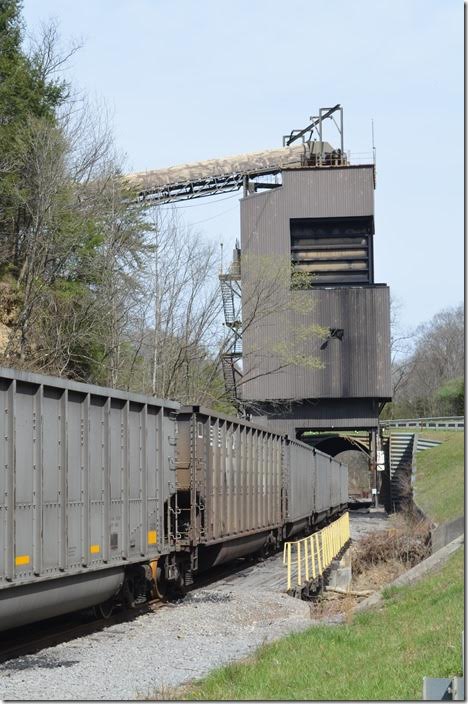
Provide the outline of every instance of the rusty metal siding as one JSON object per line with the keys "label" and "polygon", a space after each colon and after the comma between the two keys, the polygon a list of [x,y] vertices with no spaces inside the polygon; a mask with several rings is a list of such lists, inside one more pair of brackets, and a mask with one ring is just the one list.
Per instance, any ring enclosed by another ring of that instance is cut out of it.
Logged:
{"label": "rusty metal siding", "polygon": [[172,468],[175,452],[172,439],[175,434],[173,413],[179,406],[151,398],[29,373],[0,368],[0,452],[5,461],[0,483],[0,521],[4,538],[0,543],[0,588],[76,574],[153,558],[170,550],[164,535],[164,503],[175,488]]}
{"label": "rusty metal siding", "polygon": [[[192,511],[190,526],[187,522],[185,532],[179,527],[181,546],[193,544],[210,545],[277,528],[337,507],[342,503],[343,481],[347,480],[347,468],[329,456],[306,444],[255,424],[195,406],[181,408],[178,415],[177,487],[183,491],[190,489],[192,507],[197,506],[199,510]],[[287,497],[285,510],[283,497]]]}
{"label": "rusty metal siding", "polygon": [[[195,542],[207,545],[282,526],[283,451],[284,437],[264,428],[198,407],[182,408],[178,416],[178,445],[184,449],[191,443],[190,471],[192,492],[195,486],[198,494],[198,504],[203,508],[186,534],[182,534],[182,543]],[[178,458],[176,471],[185,470],[186,462]],[[181,483],[177,477],[177,485]]]}
{"label": "rusty metal siding", "polygon": [[[283,171],[283,187],[248,196],[241,201],[241,245],[242,253],[243,315],[246,323],[243,334],[243,357],[244,381],[242,392],[244,400],[256,401],[316,398],[391,398],[389,288],[383,285],[314,288],[309,291],[291,294],[293,300],[306,295],[313,308],[301,313],[295,304],[275,310],[250,322],[252,304],[249,286],[256,274],[256,257],[270,257],[276,261],[288,262],[290,258],[290,218],[372,216],[374,211],[373,167],[353,167]],[[322,340],[311,334],[307,335],[295,352],[320,359],[326,367],[320,370],[298,365],[285,366],[288,360],[277,352],[279,344],[285,349],[291,346],[291,338],[312,324],[344,329],[344,340],[331,340],[325,350],[319,350]]]}
{"label": "rusty metal siding", "polygon": [[283,185],[278,188],[250,195],[241,200],[241,253],[290,255],[290,218],[317,218],[363,216],[373,216],[374,210],[373,166],[354,167],[296,170],[283,171]]}
{"label": "rusty metal siding", "polygon": [[[272,399],[337,398],[376,398],[389,399],[392,393],[390,355],[390,308],[389,287],[375,285],[368,287],[314,289],[303,293],[312,298],[313,310],[302,315],[297,311],[276,312],[250,326],[245,332],[243,338],[245,382],[243,386],[243,399],[263,401]],[[307,366],[291,365],[284,367],[284,361],[275,351],[277,343],[290,344],[293,335],[313,324],[344,329],[343,340],[334,339],[329,341],[325,350],[320,349],[323,340],[309,333],[299,349],[307,358],[316,357],[325,367],[321,369],[314,369]]]}

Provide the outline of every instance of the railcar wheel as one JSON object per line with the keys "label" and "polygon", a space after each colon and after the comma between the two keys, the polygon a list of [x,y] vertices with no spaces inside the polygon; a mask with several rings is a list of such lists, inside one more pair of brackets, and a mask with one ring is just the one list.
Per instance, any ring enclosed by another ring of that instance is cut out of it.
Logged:
{"label": "railcar wheel", "polygon": [[157,598],[163,600],[167,597],[168,589],[168,584],[166,579],[164,565],[158,563],[155,576],[154,583],[154,593]]}
{"label": "railcar wheel", "polygon": [[174,600],[181,599],[186,596],[187,590],[185,580],[183,575],[180,575],[177,579],[168,583],[167,592],[168,598]]}
{"label": "railcar wheel", "polygon": [[122,599],[125,607],[130,609],[134,608],[136,603],[135,588],[134,579],[130,576],[126,576],[124,582],[122,589]]}
{"label": "railcar wheel", "polygon": [[110,618],[113,612],[114,604],[113,600],[109,600],[94,607],[94,613],[97,618],[101,618],[106,620]]}

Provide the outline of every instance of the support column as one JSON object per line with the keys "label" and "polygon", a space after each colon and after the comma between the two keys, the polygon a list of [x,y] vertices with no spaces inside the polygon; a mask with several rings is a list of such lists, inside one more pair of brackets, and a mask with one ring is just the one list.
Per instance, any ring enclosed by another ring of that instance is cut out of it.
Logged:
{"label": "support column", "polygon": [[378,428],[371,428],[369,435],[370,459],[370,468],[372,479],[371,483],[373,496],[373,503],[376,508],[378,505],[378,500],[379,484],[377,466],[378,433]]}

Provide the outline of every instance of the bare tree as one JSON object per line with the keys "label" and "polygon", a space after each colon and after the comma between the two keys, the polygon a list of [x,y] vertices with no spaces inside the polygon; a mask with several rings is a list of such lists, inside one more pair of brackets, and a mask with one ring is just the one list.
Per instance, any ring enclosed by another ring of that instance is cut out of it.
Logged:
{"label": "bare tree", "polygon": [[44,371],[87,378],[91,375],[114,386],[117,382],[123,329],[137,303],[140,287],[137,281],[146,247],[145,237],[148,228],[137,207],[127,208],[128,195],[123,188],[108,126],[98,113],[93,124],[89,106],[82,104],[83,112],[76,110],[74,119],[68,114],[57,124],[31,117],[18,133],[18,162],[14,168],[21,174],[15,196],[18,210],[23,214],[14,242],[10,239],[1,254],[3,260],[14,272],[9,288],[16,291],[15,314],[8,317],[8,331],[3,349],[4,357],[11,362]]}
{"label": "bare tree", "polygon": [[154,395],[177,399],[183,402],[213,402],[220,391],[220,372],[217,355],[223,337],[220,318],[221,302],[218,289],[217,274],[219,263],[216,248],[183,226],[175,210],[156,209],[151,214],[151,234],[149,238],[152,253],[147,257],[145,280],[146,304],[140,307],[140,320],[133,335],[133,346],[144,360],[143,388]]}
{"label": "bare tree", "polygon": [[413,366],[413,362],[410,356],[411,347],[415,336],[414,332],[410,332],[404,329],[401,324],[401,314],[403,307],[403,303],[398,299],[391,295],[390,304],[390,344],[393,396],[397,392],[400,385],[404,380]]}
{"label": "bare tree", "polygon": [[414,350],[404,361],[405,365],[401,381],[395,392],[395,403],[407,408],[408,412],[412,412],[419,415],[430,415],[437,413],[439,402],[437,396],[438,390],[448,381],[463,378],[464,372],[464,313],[463,304],[456,307],[444,309],[434,316],[431,321],[420,326],[416,331]]}
{"label": "bare tree", "polygon": [[310,274],[292,269],[289,256],[248,254],[242,257],[242,323],[243,351],[242,366],[243,376],[238,383],[239,388],[248,387],[249,383],[263,376],[274,375],[289,367],[299,366],[311,369],[322,369],[324,366],[317,354],[320,344],[329,333],[329,329],[313,321],[313,314],[315,306],[313,291],[310,290],[311,278]]}

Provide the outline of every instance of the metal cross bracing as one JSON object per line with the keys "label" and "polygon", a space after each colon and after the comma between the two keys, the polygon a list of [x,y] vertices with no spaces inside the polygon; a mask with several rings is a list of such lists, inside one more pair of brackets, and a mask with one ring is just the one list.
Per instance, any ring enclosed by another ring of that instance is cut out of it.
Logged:
{"label": "metal cross bracing", "polygon": [[[283,146],[289,146],[300,138],[303,141],[312,141],[315,129],[321,144],[323,141],[323,121],[330,118],[334,123],[340,136],[341,154],[344,154],[343,123],[343,109],[339,103],[334,106],[329,108],[325,107],[320,108],[318,116],[312,116],[309,118],[313,121],[306,128],[299,130],[292,130],[289,135],[283,136]],[[333,117],[333,114],[338,111],[339,113],[339,125]]]}
{"label": "metal cross bracing", "polygon": [[278,177],[285,168],[323,167],[348,166],[347,156],[340,150],[334,150],[329,143],[313,141],[296,146],[245,155],[217,161],[201,162],[199,164],[176,167],[166,170],[138,174],[129,174],[125,176],[126,183],[133,189],[138,189],[136,200],[150,205],[159,205],[237,191],[243,188],[245,194],[264,189],[273,189],[281,186],[281,182],[270,177]]}
{"label": "metal cross bracing", "polygon": [[200,197],[238,191],[242,187],[244,180],[244,175],[241,173],[233,173],[226,176],[211,177],[193,181],[169,184],[161,187],[156,187],[150,191],[141,191],[138,196],[138,201],[145,201],[151,204],[165,204],[172,202],[195,199]]}

